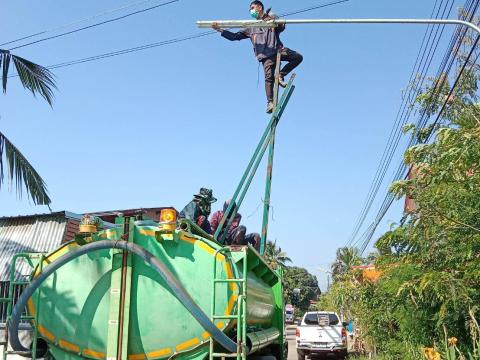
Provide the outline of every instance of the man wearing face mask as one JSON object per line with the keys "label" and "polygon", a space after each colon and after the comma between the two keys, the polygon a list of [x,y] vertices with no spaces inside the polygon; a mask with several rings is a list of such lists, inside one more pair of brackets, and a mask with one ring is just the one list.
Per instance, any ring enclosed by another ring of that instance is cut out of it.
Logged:
{"label": "man wearing face mask", "polygon": [[212,232],[208,218],[211,212],[211,204],[218,200],[213,196],[213,190],[206,188],[201,188],[198,194],[195,194],[192,201],[186,205],[183,209],[179,214],[179,219],[188,219],[192,221],[198,225],[203,230],[208,233]]}
{"label": "man wearing face mask", "polygon": [[[281,55],[281,61],[285,61],[288,63],[280,70],[280,79],[279,83],[283,88],[287,85],[284,79],[290,72],[302,62],[304,56],[283,46],[279,34],[284,31],[285,25],[279,25],[275,28],[247,28],[235,33],[225,30],[220,29],[216,23],[211,27],[221,33],[221,36],[231,41],[236,41],[249,38],[252,42],[256,58],[263,64],[265,76],[265,88],[267,99],[267,113],[271,113],[274,109],[273,98],[274,77],[277,52],[280,51]],[[250,3],[250,13],[253,18],[266,21],[275,19],[276,17],[269,14],[270,10],[264,11],[264,4],[257,0]]]}

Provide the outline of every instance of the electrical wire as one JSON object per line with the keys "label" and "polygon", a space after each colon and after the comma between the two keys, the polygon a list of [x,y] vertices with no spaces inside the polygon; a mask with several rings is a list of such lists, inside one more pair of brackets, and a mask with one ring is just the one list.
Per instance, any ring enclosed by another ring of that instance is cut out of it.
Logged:
{"label": "electrical wire", "polygon": [[[371,240],[379,224],[385,215],[392,204],[395,197],[390,193],[388,193],[385,198],[375,219],[368,234],[362,242],[362,244],[360,247],[360,253],[363,254]],[[424,143],[428,142],[435,129],[435,126],[438,122],[441,117],[441,115],[446,108],[450,97],[453,93],[465,69],[469,62],[470,58],[473,54],[480,39],[480,36],[477,36],[476,40],[473,45],[466,59],[464,64],[458,74],[455,81],[440,110],[428,134]],[[394,177],[394,181],[399,180],[402,173],[406,172],[407,168],[406,164],[402,164],[399,168],[400,169]],[[471,69],[475,64],[473,62]],[[406,178],[406,174],[403,178]],[[478,59],[478,54],[476,60]]]}
{"label": "electrical wire", "polygon": [[198,33],[193,35],[189,35],[184,37],[176,38],[171,39],[159,42],[147,44],[131,48],[110,52],[89,57],[65,62],[47,66],[48,69],[55,69],[67,67],[87,62],[96,61],[98,60],[112,57],[140,51],[162,46],[169,45],[190,40],[214,34],[217,31],[208,31],[206,32]]}
{"label": "electrical wire", "polygon": [[[367,198],[366,203],[359,218],[349,241],[351,242],[357,235],[378,193],[380,187],[383,182],[386,172],[390,164],[392,155],[396,149],[397,144],[399,140],[399,134],[401,134],[401,125],[405,122],[401,120],[405,111],[403,110],[401,105],[398,113],[382,156],[381,161],[376,173]],[[431,36],[433,32],[433,27],[431,27],[429,34],[429,27],[427,28],[422,45],[417,56],[417,62],[420,54],[422,51],[424,41],[428,34],[428,38],[419,64],[417,69],[415,64],[410,77],[410,82],[413,78],[413,74],[419,70],[425,56],[427,48],[430,43]],[[408,100],[403,102],[403,109],[405,109],[410,102],[410,94],[409,94],[403,98]],[[437,12],[436,19],[438,17],[443,1],[442,1]],[[422,70],[422,74],[425,68],[425,64]],[[432,16],[435,11],[435,4]],[[430,46],[429,54],[432,47]],[[410,92],[413,91],[411,87]]]}
{"label": "electrical wire", "polygon": [[[72,60],[47,66],[45,67],[50,70],[68,67],[75,65],[99,60],[126,54],[163,46],[169,45],[199,38],[217,33],[215,30],[192,34],[186,36],[174,38],[158,42],[138,46],[115,51],[113,51],[88,57]],[[320,5],[308,9],[298,10],[304,12],[313,10],[322,7],[331,6],[348,1],[350,0],[344,0]],[[281,16],[288,16],[296,12],[288,13]],[[17,74],[9,75],[9,78],[18,76]]]}
{"label": "electrical wire", "polygon": [[[371,234],[366,238],[366,242],[370,240],[376,228],[390,206],[393,203],[394,197],[388,192],[380,208],[379,213],[376,218],[374,224],[376,224],[375,228]],[[404,177],[403,175],[407,169],[406,165],[402,162],[397,172],[392,180],[392,182],[400,179]],[[450,46],[438,73],[437,77],[444,71],[446,63],[452,52],[453,46]],[[447,73],[449,72],[457,53],[458,47],[454,52],[452,59],[448,67]],[[458,30],[454,35],[453,39],[454,39],[453,43],[457,42],[458,36]],[[472,10],[473,3],[471,3],[470,6],[465,6],[467,9],[467,13]],[[412,145],[412,139],[411,139],[405,151]],[[473,11],[477,11],[478,3],[473,10]],[[441,88],[442,85],[438,86],[438,84],[436,84],[435,88]],[[425,126],[418,123],[417,121],[417,126]],[[463,36],[466,32],[465,29]],[[459,43],[461,43],[461,39]]]}
{"label": "electrical wire", "polygon": [[343,3],[350,1],[351,0],[338,0],[340,1],[330,2],[332,3],[323,4],[306,8],[299,10],[287,13],[285,13],[281,15],[278,16],[280,17],[286,17],[303,13],[322,8],[327,7],[338,4]]}
{"label": "electrical wire", "polygon": [[30,38],[48,33],[57,31],[85,22],[91,21],[97,18],[101,17],[121,11],[138,5],[147,3],[153,0],[143,0],[141,1],[137,1],[132,3],[126,4],[120,7],[104,11],[95,15],[85,18],[81,19],[49,29],[38,32],[28,35],[6,42],[0,44],[2,46],[8,45],[20,41],[25,40]]}
{"label": "electrical wire", "polygon": [[[380,163],[377,169],[372,183],[362,209],[347,243],[347,246],[351,244],[357,236],[371,208],[386,174],[401,137],[401,129],[405,122],[405,109],[409,108],[412,101],[417,95],[411,95],[415,89],[411,87],[409,93],[404,97],[398,112],[381,158]],[[435,45],[435,49],[432,54],[433,45],[437,36],[438,28],[431,45],[430,42],[434,27],[429,25],[426,30],[411,73],[409,83],[411,83],[415,75],[424,64],[420,74],[424,74],[430,66],[431,60],[437,48],[440,36]],[[442,16],[440,12],[443,4],[442,0],[436,12],[435,18],[444,18],[446,10],[448,6],[448,2],[444,5]],[[424,62],[425,56],[428,47],[430,47],[426,60],[430,57],[429,65],[426,67],[427,61]],[[433,8],[431,16],[433,19],[438,1],[436,1]],[[453,0],[446,16],[448,17],[453,5]]]}
{"label": "electrical wire", "polygon": [[85,30],[100,26],[117,21],[142,13],[180,1],[181,0],[171,0],[166,2],[132,12],[118,17],[96,23],[69,31],[59,34],[47,37],[33,41],[7,49],[10,51],[14,50],[35,44],[50,40],[65,36]]}
{"label": "electrical wire", "polygon": [[[441,65],[437,74],[437,78],[431,98],[437,99],[451,69],[454,62],[457,57],[459,49],[469,29],[458,30],[461,28],[457,27]],[[357,240],[356,245],[360,244],[360,249],[363,254],[371,240],[379,224],[394,201],[394,197],[389,191],[385,197],[376,216],[374,221],[370,226],[366,236]],[[441,115],[448,104],[448,99],[453,93],[458,82],[471,56],[474,52],[475,46],[478,42],[480,38],[478,37],[468,56],[450,91],[450,93],[447,97],[433,124],[426,141],[427,141],[435,129],[435,125],[441,117]],[[471,14],[468,20],[464,15],[464,20],[472,21],[479,6],[479,1],[470,1],[463,7],[467,9],[466,14]],[[428,121],[428,115],[432,110],[427,108],[424,108],[419,119],[416,124],[418,129],[425,128]],[[392,182],[398,180],[406,178],[407,167],[402,160],[393,178]],[[409,147],[418,143],[418,139],[412,136],[405,150],[406,151]],[[436,101],[431,101],[433,107]],[[445,76],[440,76],[443,74],[448,74]],[[472,68],[475,64],[473,62]]]}

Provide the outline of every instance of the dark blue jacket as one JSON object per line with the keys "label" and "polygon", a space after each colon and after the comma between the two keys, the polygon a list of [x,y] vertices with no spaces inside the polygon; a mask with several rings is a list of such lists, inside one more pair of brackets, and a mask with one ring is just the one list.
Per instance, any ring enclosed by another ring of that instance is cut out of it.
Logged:
{"label": "dark blue jacket", "polygon": [[[237,41],[249,38],[252,42],[254,49],[255,56],[260,62],[268,58],[270,58],[276,55],[279,49],[283,48],[283,45],[280,39],[279,34],[284,31],[285,27],[284,25],[280,25],[275,28],[247,28],[235,33],[225,30],[221,31],[221,36],[231,41]],[[267,21],[272,19],[272,17],[268,15],[264,15],[263,20]]]}

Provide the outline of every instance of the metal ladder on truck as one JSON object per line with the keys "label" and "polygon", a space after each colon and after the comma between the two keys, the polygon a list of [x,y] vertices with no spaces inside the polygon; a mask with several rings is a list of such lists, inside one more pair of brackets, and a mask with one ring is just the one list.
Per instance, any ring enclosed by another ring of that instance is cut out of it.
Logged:
{"label": "metal ladder on truck", "polygon": [[[0,305],[4,309],[6,304],[7,308],[5,333],[4,337],[0,342],[0,344],[3,348],[2,360],[6,360],[9,354],[15,355],[17,352],[12,350],[8,350],[8,326],[16,299],[16,294],[18,294],[18,288],[23,288],[30,284],[30,281],[26,280],[18,280],[16,275],[17,273],[17,264],[18,260],[22,259],[29,265],[32,270],[39,264],[39,271],[41,272],[43,268],[44,257],[44,253],[18,253],[13,256],[9,271],[9,283],[8,292],[6,297],[0,297]],[[34,316],[28,315],[22,315],[21,321],[26,321],[33,322],[32,327],[32,360],[36,360],[38,333],[37,325],[39,312],[37,308]],[[40,293],[40,289],[36,295],[36,301],[39,305]]]}
{"label": "metal ladder on truck", "polygon": [[[213,237],[220,243],[224,244],[227,231],[222,231],[229,228],[248,190],[268,146],[269,152],[264,204],[264,211],[260,250],[262,256],[264,251],[268,227],[268,221],[270,204],[271,184],[276,127],[295,88],[293,84],[296,74],[292,74],[282,95],[279,100],[279,82],[281,61],[281,55],[278,51],[276,65],[274,91],[274,110],[272,116],[248,165],[216,231]],[[247,282],[247,255],[248,247],[244,246],[239,250],[243,252],[242,275],[234,279],[218,279],[216,272],[217,255],[231,251],[227,246],[215,252],[214,261],[214,269],[211,314],[211,321],[215,323],[219,319],[232,320],[237,320],[237,353],[215,353],[215,340],[210,338],[209,360],[216,358],[235,358],[239,360],[246,360],[247,354],[246,340],[247,336]],[[238,295],[236,313],[217,315],[215,304],[218,283],[236,283],[238,287]],[[235,202],[237,206],[233,209]]]}
{"label": "metal ladder on truck", "polygon": [[[231,279],[225,279],[217,278],[217,257],[220,253],[225,257],[225,261],[228,261],[226,253],[231,251],[226,247],[216,251],[214,255],[213,278],[213,285],[211,309],[211,321],[216,324],[218,320],[236,320],[237,340],[237,352],[233,353],[215,353],[215,340],[210,336],[210,344],[209,359],[212,360],[215,358],[237,358],[237,360],[246,360],[247,353],[246,342],[247,331],[246,310],[246,301],[247,291],[246,287],[247,271],[247,253],[248,247],[241,247],[243,262],[241,276]],[[232,311],[237,313],[218,315],[216,313],[216,302],[217,284],[237,284],[238,296],[236,306],[232,306]],[[236,269],[232,269],[235,277],[238,275]]]}

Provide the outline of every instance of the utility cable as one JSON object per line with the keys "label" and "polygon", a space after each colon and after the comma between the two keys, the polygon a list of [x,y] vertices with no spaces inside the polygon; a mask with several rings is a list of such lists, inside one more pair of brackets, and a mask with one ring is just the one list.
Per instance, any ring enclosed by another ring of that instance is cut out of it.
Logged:
{"label": "utility cable", "polygon": [[[402,105],[401,105],[392,129],[381,159],[379,167],[378,167],[363,209],[358,219],[349,241],[351,243],[358,233],[378,193],[380,186],[382,183],[391,160],[391,155],[396,147],[396,143],[399,137],[398,134],[401,133],[401,128],[403,112],[401,114]],[[423,61],[434,28],[432,27],[421,58],[418,69],[419,69]],[[410,97],[409,93],[403,100],[404,110]],[[441,7],[444,1],[442,0],[435,17],[438,18]],[[422,50],[424,41],[423,40],[417,57],[417,61]],[[414,65],[410,78],[411,80],[416,69],[416,65]],[[429,28],[427,28],[424,38],[424,40],[429,32]],[[432,13],[432,17],[435,10],[436,3]],[[405,99],[408,99],[406,103]],[[422,74],[424,70],[422,69]],[[410,90],[411,93],[412,88]]]}
{"label": "utility cable", "polygon": [[[442,76],[440,75],[445,74],[445,68],[447,68],[446,73],[448,75],[454,62],[457,57],[458,51],[468,30],[465,28],[459,41],[458,39],[460,31],[456,31],[452,38],[451,44],[437,75],[437,82],[434,87],[434,92],[430,98],[438,98],[438,93],[435,97],[436,92],[440,90],[446,80],[446,76]],[[394,196],[390,193],[388,193],[384,199],[371,228],[368,234],[364,239],[360,248],[363,252],[366,248],[380,222],[383,218],[393,202]],[[472,21],[479,6],[479,1],[473,2],[469,1],[465,7],[467,9],[466,14],[471,14],[470,17],[467,21]],[[447,105],[449,97],[453,92],[461,76],[457,76],[455,83],[446,99],[444,105],[440,111],[435,122],[430,131],[429,137],[434,130],[436,122],[438,122],[443,111]],[[399,180],[406,177],[407,166],[402,161],[392,181]],[[417,128],[424,128],[428,119],[425,119],[425,115],[428,113],[427,109],[424,109],[417,124]],[[474,52],[475,46],[473,46],[461,71],[462,73],[468,63],[469,59]],[[407,147],[407,149],[414,144],[419,142],[412,136]],[[475,45],[478,43],[479,38],[476,39]],[[448,65],[446,64],[451,56],[451,58]],[[432,107],[435,102],[432,101]],[[441,77],[441,81],[438,80]]]}
{"label": "utility cable", "polygon": [[[449,98],[453,93],[460,80],[463,73],[466,67],[469,63],[470,58],[473,54],[480,39],[480,36],[477,36],[476,40],[473,45],[463,65],[456,78],[454,83],[441,108],[424,142],[428,142],[433,133],[434,133],[435,127],[441,117],[442,114],[448,105]],[[361,249],[362,255],[365,250],[370,242],[379,224],[385,215],[392,204],[395,197],[390,193],[388,193],[384,200],[376,217],[372,227],[362,244]],[[401,179],[400,174],[405,172],[407,168],[405,164],[400,166],[400,169],[395,176],[395,181]],[[474,63],[472,67],[476,64]]]}
{"label": "utility cable", "polygon": [[[393,197],[391,194],[387,193],[386,197],[380,208],[379,213],[381,215],[377,216],[375,223],[381,221],[381,220],[388,209],[393,202]],[[402,161],[399,169],[394,177],[393,181],[401,179],[406,170],[406,167]],[[439,74],[443,73],[444,69],[445,69],[446,63],[451,54],[453,46],[450,46],[445,57],[440,70],[439,69]],[[456,51],[448,67],[447,73],[449,72],[452,64],[456,56]],[[466,4],[465,8],[467,8],[467,14],[472,10],[473,2],[468,7]],[[457,42],[458,36],[458,32],[454,33],[454,37],[457,36],[457,37],[453,43]],[[407,147],[407,150],[411,145],[412,139]],[[477,6],[473,9],[475,13],[478,3],[477,1]],[[438,84],[435,85],[436,90]],[[441,84],[438,88],[441,88]]]}
{"label": "utility cable", "polygon": [[[347,245],[351,244],[356,237],[365,220],[378,193],[380,187],[383,181],[401,137],[401,127],[405,123],[405,119],[402,120],[405,110],[411,102],[411,99],[416,97],[415,94],[412,98],[411,94],[414,89],[412,86],[409,92],[404,98],[398,112],[393,126],[388,139],[375,175],[363,208],[358,218]],[[414,65],[410,77],[409,84],[413,79],[414,75],[424,63],[421,74],[424,74],[427,62],[423,63],[430,41],[434,27],[429,25],[425,33]],[[440,36],[435,45],[435,49],[432,54],[432,48],[438,33],[438,27],[436,32],[426,59],[430,58],[430,63],[437,48]],[[444,18],[446,10],[448,6],[448,1],[445,5],[442,15],[439,14],[443,4],[443,0],[438,8],[435,18]],[[431,18],[433,18],[437,4],[436,2],[432,11]],[[447,16],[448,18],[453,5],[452,0]],[[419,63],[420,54],[422,54]],[[423,48],[425,43],[425,48]]]}
{"label": "utility cable", "polygon": [[48,69],[54,69],[67,67],[83,63],[126,54],[162,46],[169,45],[210,35],[216,33],[216,31],[205,31],[207,32],[198,33],[194,35],[185,36],[185,37],[171,39],[159,42],[144,45],[106,53],[93,56],[56,64],[47,66]]}
{"label": "utility cable", "polygon": [[0,47],[31,38],[37,36],[52,32],[58,31],[81,23],[91,21],[97,18],[101,17],[121,11],[132,7],[147,3],[153,0],[143,0],[141,1],[137,1],[132,3],[126,4],[120,7],[109,10],[104,11],[95,15],[85,18],[81,19],[49,29],[41,31],[28,35],[0,44]]}
{"label": "utility cable", "polygon": [[322,8],[327,7],[338,4],[343,3],[350,1],[351,0],[338,0],[340,1],[330,2],[332,3],[323,4],[306,8],[299,10],[287,13],[285,13],[281,15],[278,16],[280,17],[286,17],[303,13]]}
{"label": "utility cable", "polygon": [[15,50],[21,48],[42,42],[61,37],[65,36],[82,31],[88,29],[96,27],[124,19],[128,17],[132,16],[152,10],[161,7],[180,1],[178,0],[171,0],[166,2],[132,12],[121,16],[100,22],[90,25],[79,28],[59,34],[47,37],[27,43],[10,48],[9,51]]}
{"label": "utility cable", "polygon": [[[92,56],[46,66],[46,68],[50,70],[55,69],[68,67],[79,64],[94,61],[126,54],[144,50],[187,41],[218,33],[214,30],[202,32],[188,35],[187,36],[174,38],[162,41],[119,50],[96,55]],[[348,0],[334,2],[325,4],[307,9],[299,10],[304,12],[313,10],[322,7],[331,6],[343,2],[350,1]],[[9,76],[9,78],[19,76],[14,74]],[[289,16],[290,13],[288,13],[281,16]]]}

